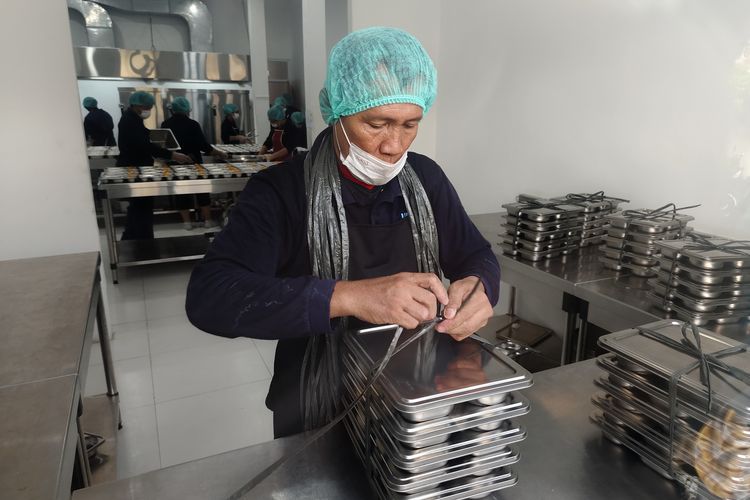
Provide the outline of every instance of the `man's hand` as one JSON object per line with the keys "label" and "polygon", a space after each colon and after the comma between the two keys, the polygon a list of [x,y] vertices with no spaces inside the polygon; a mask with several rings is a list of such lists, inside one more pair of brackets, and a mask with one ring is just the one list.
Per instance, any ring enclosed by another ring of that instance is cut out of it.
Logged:
{"label": "man's hand", "polygon": [[[436,326],[436,331],[449,334],[455,339],[460,341],[474,333],[485,325],[493,313],[493,309],[486,294],[482,283],[477,277],[471,276],[452,283],[448,290],[449,301],[443,312],[445,319]],[[464,303],[477,282],[480,281],[478,288],[465,304]]]}
{"label": "man's hand", "polygon": [[226,152],[218,150],[214,148],[212,151],[212,156],[219,158],[223,160],[228,160],[229,156]]}
{"label": "man's hand", "polygon": [[193,163],[193,160],[188,156],[184,154],[175,151],[174,153],[173,151],[171,158],[172,160],[182,164]]}
{"label": "man's hand", "polygon": [[442,283],[436,275],[427,273],[401,273],[394,275],[377,278],[353,281],[340,281],[336,283],[330,306],[330,317],[354,316],[363,321],[374,324],[397,324],[408,329],[416,328],[420,323],[436,318],[437,310],[437,303],[448,304],[449,296]]}

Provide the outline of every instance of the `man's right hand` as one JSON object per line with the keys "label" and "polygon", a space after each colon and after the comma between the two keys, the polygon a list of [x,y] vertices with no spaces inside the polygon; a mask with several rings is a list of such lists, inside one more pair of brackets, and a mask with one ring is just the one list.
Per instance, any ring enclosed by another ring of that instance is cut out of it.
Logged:
{"label": "man's right hand", "polygon": [[188,156],[184,154],[175,151],[174,153],[173,151],[171,158],[172,160],[182,164],[191,163],[193,163],[193,160]]}
{"label": "man's right hand", "polygon": [[420,323],[436,318],[438,302],[444,305],[448,304],[448,293],[440,280],[435,274],[425,273],[400,273],[395,275],[355,281],[340,281],[336,283],[330,305],[330,317],[354,316],[363,321],[374,324],[397,324],[408,329],[416,328]]}

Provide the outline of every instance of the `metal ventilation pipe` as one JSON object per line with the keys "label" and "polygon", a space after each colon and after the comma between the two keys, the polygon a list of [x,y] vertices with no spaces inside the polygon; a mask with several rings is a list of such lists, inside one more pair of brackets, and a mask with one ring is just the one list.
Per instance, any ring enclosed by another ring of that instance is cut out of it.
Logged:
{"label": "metal ventilation pipe", "polygon": [[115,47],[114,38],[111,19],[107,11],[101,6],[91,1],[85,0],[67,0],[68,8],[75,10],[81,14],[84,19],[88,36],[89,46],[98,47]]}
{"label": "metal ventilation pipe", "polygon": [[170,14],[182,17],[188,24],[190,37],[191,51],[198,52],[211,52],[213,48],[212,16],[207,6],[201,0],[97,0],[98,4],[122,10],[147,14]]}

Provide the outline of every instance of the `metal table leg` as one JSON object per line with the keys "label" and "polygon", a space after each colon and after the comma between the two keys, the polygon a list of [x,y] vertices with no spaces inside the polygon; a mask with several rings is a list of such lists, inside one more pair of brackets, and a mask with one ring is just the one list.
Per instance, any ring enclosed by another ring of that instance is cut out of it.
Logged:
{"label": "metal table leg", "polygon": [[578,315],[580,320],[580,324],[575,355],[575,360],[576,362],[584,360],[584,350],[587,342],[588,322],[588,302],[580,299]]}
{"label": "metal table leg", "polygon": [[113,283],[118,284],[118,264],[119,260],[116,237],[116,232],[112,210],[111,201],[105,191],[105,195],[101,200],[104,219],[105,231],[108,247],[108,256],[110,271],[111,269]]}
{"label": "metal table leg", "polygon": [[[101,288],[100,284],[97,288],[97,321],[99,336],[102,359],[107,387],[107,395],[110,397],[115,397],[119,394],[117,388],[109,335],[105,309],[102,298]],[[122,428],[122,422],[118,403],[118,428]],[[99,284],[101,280],[100,274],[97,272],[97,280]]]}
{"label": "metal table leg", "polygon": [[91,471],[86,448],[84,431],[81,425],[81,417],[83,410],[82,401],[79,400],[78,405],[78,409],[76,421],[78,438],[76,446],[77,455],[76,455],[81,475],[81,480],[84,487],[89,487],[91,484]]}

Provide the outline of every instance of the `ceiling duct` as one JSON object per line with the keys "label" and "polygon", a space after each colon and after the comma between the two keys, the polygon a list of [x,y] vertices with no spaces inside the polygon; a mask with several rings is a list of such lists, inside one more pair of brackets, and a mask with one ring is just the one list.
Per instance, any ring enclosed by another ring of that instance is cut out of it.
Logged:
{"label": "ceiling duct", "polygon": [[67,0],[68,8],[76,11],[80,13],[84,19],[88,38],[88,44],[93,47],[115,47],[114,38],[111,19],[107,11],[101,6],[91,1],[85,0]]}
{"label": "ceiling duct", "polygon": [[[125,11],[137,12],[143,14],[177,15],[183,18],[189,26],[190,50],[196,52],[212,52],[213,44],[212,17],[208,8],[202,1],[196,0],[97,0],[98,4],[103,5]],[[79,3],[93,3],[84,1]]]}

